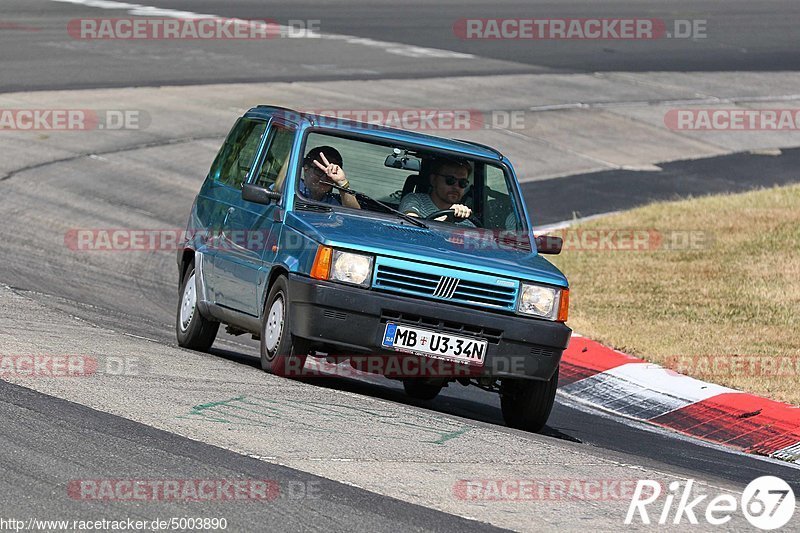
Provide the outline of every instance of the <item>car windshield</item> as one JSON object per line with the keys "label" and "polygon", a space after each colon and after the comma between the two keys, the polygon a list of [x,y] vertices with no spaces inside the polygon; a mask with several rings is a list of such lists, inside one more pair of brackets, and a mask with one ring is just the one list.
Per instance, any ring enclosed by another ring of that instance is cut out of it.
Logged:
{"label": "car windshield", "polygon": [[[347,208],[353,207],[340,190],[324,183],[346,184],[348,188],[370,197],[359,196],[357,201],[361,211],[387,213],[385,208],[369,200],[373,199],[405,213],[413,213],[423,219],[454,204],[465,205],[471,212],[468,218],[450,217],[440,222],[488,229],[520,231],[525,229],[521,211],[509,185],[511,179],[501,166],[466,157],[461,158],[434,150],[424,150],[389,141],[357,139],[313,131],[307,136],[303,151],[305,156],[297,191],[301,197]],[[330,178],[319,166],[327,166],[326,162],[332,164],[339,164],[345,176],[334,175],[336,179]]]}

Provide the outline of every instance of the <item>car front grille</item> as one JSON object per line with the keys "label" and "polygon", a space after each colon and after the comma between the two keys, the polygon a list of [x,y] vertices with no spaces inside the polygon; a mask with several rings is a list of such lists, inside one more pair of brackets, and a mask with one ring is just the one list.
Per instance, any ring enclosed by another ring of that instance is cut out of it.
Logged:
{"label": "car front grille", "polygon": [[373,285],[375,289],[435,299],[480,306],[488,306],[501,309],[514,310],[519,283],[504,280],[505,285],[492,284],[488,282],[491,278],[481,282],[476,274],[471,276],[455,271],[448,271],[440,273],[424,272],[396,265],[378,264]]}

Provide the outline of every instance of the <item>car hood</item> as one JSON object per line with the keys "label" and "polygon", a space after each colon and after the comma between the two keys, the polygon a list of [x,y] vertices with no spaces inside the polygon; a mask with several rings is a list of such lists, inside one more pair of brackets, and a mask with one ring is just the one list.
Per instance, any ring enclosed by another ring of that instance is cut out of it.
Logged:
{"label": "car hood", "polygon": [[529,236],[508,232],[500,232],[433,223],[426,229],[412,225],[398,218],[372,214],[366,215],[338,212],[301,212],[287,212],[286,224],[322,244],[340,248],[484,273],[490,271],[496,275],[518,279],[541,282],[564,287],[568,285],[565,276],[554,266],[531,249]]}

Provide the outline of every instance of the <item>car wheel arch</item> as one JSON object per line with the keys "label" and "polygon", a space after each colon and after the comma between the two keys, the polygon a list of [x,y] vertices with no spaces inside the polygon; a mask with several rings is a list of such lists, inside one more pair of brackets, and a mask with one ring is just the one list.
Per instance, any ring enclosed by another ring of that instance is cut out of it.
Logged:
{"label": "car wheel arch", "polygon": [[262,311],[262,319],[263,317],[263,311],[267,303],[267,299],[274,283],[277,278],[281,276],[289,277],[289,270],[283,265],[276,265],[270,270],[268,280],[263,292],[261,309]]}
{"label": "car wheel arch", "polygon": [[195,249],[187,248],[183,251],[180,265],[179,278],[179,283],[182,283],[188,271],[189,267],[195,259]]}

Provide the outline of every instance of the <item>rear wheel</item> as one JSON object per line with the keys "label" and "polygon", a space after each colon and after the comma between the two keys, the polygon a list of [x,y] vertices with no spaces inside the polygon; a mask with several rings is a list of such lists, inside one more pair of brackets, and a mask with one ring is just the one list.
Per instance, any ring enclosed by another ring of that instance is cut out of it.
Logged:
{"label": "rear wheel", "polygon": [[558,381],[558,368],[549,381],[539,381],[509,378],[501,380],[501,410],[507,426],[517,429],[533,432],[538,432],[544,427],[549,417],[554,402]]}
{"label": "rear wheel", "polygon": [[273,374],[283,376],[300,376],[311,344],[303,339],[296,338],[291,335],[288,321],[291,307],[287,278],[282,275],[275,280],[269,294],[263,315],[262,321],[260,351],[262,369]]}
{"label": "rear wheel", "polygon": [[197,296],[194,260],[189,266],[180,289],[180,293],[176,318],[176,333],[179,346],[200,351],[208,351],[214,342],[220,323],[206,318],[202,315],[197,306]]}
{"label": "rear wheel", "polygon": [[410,397],[421,400],[433,400],[440,392],[445,384],[442,383],[430,382],[424,379],[418,378],[409,378],[403,380],[403,384],[406,394]]}

